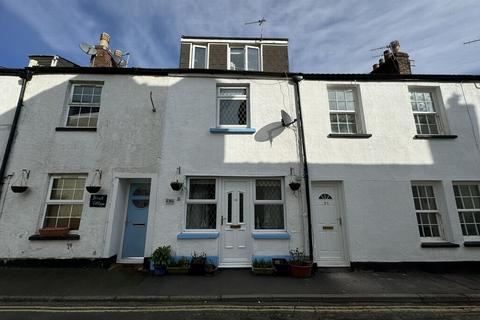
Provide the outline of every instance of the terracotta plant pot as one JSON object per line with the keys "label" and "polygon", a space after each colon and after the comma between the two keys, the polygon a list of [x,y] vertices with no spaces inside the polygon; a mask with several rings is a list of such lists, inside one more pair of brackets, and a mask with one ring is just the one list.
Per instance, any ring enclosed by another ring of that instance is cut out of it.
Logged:
{"label": "terracotta plant pot", "polygon": [[48,228],[43,228],[39,229],[39,233],[41,236],[48,237],[65,237],[69,232],[69,228],[65,227],[66,228],[56,228],[46,227]]}
{"label": "terracotta plant pot", "polygon": [[300,265],[290,264],[290,271],[292,276],[296,278],[306,278],[311,277],[312,273],[312,266],[311,264],[307,265]]}

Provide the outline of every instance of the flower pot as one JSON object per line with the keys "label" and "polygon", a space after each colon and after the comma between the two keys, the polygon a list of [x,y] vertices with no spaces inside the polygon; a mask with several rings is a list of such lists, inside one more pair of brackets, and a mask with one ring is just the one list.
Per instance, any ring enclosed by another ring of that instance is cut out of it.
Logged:
{"label": "flower pot", "polygon": [[216,272],[218,268],[215,265],[211,264],[205,264],[204,268],[205,272],[206,275],[210,275],[211,276],[215,275]]}
{"label": "flower pot", "polygon": [[12,184],[11,189],[14,193],[21,193],[25,192],[28,188],[28,186],[17,186],[13,185]]}
{"label": "flower pot", "polygon": [[167,267],[165,266],[154,266],[154,268],[153,272],[155,276],[162,276],[166,274],[167,272]]}
{"label": "flower pot", "polygon": [[177,275],[181,275],[188,274],[189,272],[189,266],[173,267],[168,266],[167,268],[167,272],[168,274]]}
{"label": "flower pot", "polygon": [[275,272],[275,268],[271,267],[272,268],[264,267],[253,267],[252,270],[254,274],[259,275],[273,275]]}
{"label": "flower pot", "polygon": [[48,237],[65,237],[69,232],[69,228],[65,227],[66,228],[57,228],[45,227],[47,228],[43,228],[39,229],[39,233],[41,236]]}
{"label": "flower pot", "polygon": [[290,267],[286,259],[279,259],[273,258],[272,261],[275,271],[276,274],[282,276],[289,276],[290,274]]}
{"label": "flower pot", "polygon": [[289,186],[291,189],[291,190],[295,191],[299,189],[301,185],[300,183],[296,182],[291,182],[289,185]]}
{"label": "flower pot", "polygon": [[192,262],[190,265],[190,274],[195,275],[204,275],[205,273],[205,262]]}
{"label": "flower pot", "polygon": [[291,264],[290,267],[290,271],[292,276],[296,278],[306,278],[311,277],[312,273],[312,264],[304,265],[299,265]]}
{"label": "flower pot", "polygon": [[171,188],[175,191],[179,191],[182,188],[183,184],[183,183],[177,181],[175,182],[171,182],[170,184]]}
{"label": "flower pot", "polygon": [[101,186],[86,186],[86,190],[90,193],[97,193],[101,188]]}

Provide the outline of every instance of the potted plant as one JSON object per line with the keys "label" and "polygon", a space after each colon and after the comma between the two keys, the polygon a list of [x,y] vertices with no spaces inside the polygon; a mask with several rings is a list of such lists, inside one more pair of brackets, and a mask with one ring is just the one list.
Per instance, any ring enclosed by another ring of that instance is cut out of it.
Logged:
{"label": "potted plant", "polygon": [[283,258],[275,258],[271,260],[274,267],[276,276],[277,275],[284,276],[286,276],[290,275],[290,266],[287,260]]}
{"label": "potted plant", "polygon": [[165,275],[166,274],[167,266],[170,261],[171,257],[171,247],[169,246],[159,246],[153,253],[151,257],[151,260],[153,264],[154,268],[154,275],[159,276]]}
{"label": "potted plant", "polygon": [[205,273],[207,275],[211,276],[215,275],[216,272],[218,268],[217,267],[211,260],[207,260],[204,267]]}
{"label": "potted plant", "polygon": [[182,257],[178,259],[171,259],[167,266],[167,273],[170,274],[188,274],[190,266],[190,262],[188,258],[184,257]]}
{"label": "potted plant", "polygon": [[206,254],[205,252],[197,253],[198,252],[193,252],[190,262],[190,273],[193,275],[203,275],[205,274]]}
{"label": "potted plant", "polygon": [[290,269],[292,277],[301,278],[307,278],[311,276],[312,272],[312,262],[305,255],[303,251],[300,251],[297,247],[297,249],[290,251],[291,258],[290,261]]}
{"label": "potted plant", "polygon": [[275,273],[275,269],[271,260],[255,259],[254,258],[252,265],[252,271],[257,275],[272,275]]}

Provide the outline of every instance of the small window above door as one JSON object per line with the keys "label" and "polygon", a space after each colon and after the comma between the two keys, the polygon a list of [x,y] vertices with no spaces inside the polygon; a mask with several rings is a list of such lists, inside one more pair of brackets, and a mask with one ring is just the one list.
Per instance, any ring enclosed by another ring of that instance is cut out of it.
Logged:
{"label": "small window above door", "polygon": [[333,199],[332,196],[326,193],[324,193],[320,195],[319,198],[321,200],[331,200]]}

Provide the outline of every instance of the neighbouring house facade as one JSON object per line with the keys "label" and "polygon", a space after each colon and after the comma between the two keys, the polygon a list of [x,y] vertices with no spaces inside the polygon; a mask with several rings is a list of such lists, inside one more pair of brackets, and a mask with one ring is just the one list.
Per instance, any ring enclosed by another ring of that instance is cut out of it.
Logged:
{"label": "neighbouring house facade", "polygon": [[[480,76],[411,75],[408,57],[395,45],[371,74],[330,75],[289,73],[288,66],[288,39],[181,37],[180,69],[118,68],[108,45],[109,35],[102,34],[102,43],[95,47],[100,56],[92,56],[91,67],[55,65],[42,57],[42,63],[24,70],[0,70],[0,83],[7,93],[0,97],[4,126],[12,126],[11,111],[23,99],[11,150],[3,156],[7,160],[0,202],[0,258],[5,264],[34,259],[80,259],[140,263],[160,245],[171,245],[176,257],[205,253],[211,261],[222,267],[249,267],[253,260],[287,256],[298,247],[322,267],[375,263],[480,261],[480,140],[479,136]],[[45,233],[47,228],[65,229],[69,234],[53,236]],[[31,75],[20,100],[22,80],[27,72]],[[29,186],[26,192],[14,193],[11,186]],[[4,147],[10,135],[1,134]],[[53,56],[58,61],[69,61]]]}

